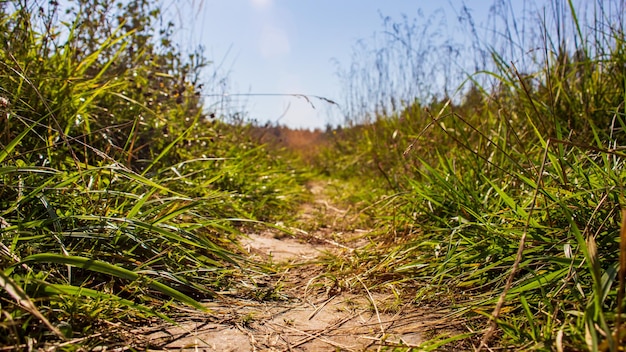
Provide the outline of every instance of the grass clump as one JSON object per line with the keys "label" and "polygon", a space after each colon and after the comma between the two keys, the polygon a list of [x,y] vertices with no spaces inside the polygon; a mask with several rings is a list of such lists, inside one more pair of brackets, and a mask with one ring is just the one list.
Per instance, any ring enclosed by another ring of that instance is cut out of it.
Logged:
{"label": "grass clump", "polygon": [[[583,349],[616,351],[625,341],[618,336],[620,307],[619,264],[621,253],[619,245],[625,176],[623,146],[625,91],[623,15],[617,10],[619,3],[596,3],[595,18],[580,18],[582,11],[570,2],[551,1],[556,18],[540,20],[541,34],[535,37],[544,53],[527,58],[506,58],[491,46],[491,66],[468,76],[457,92],[462,98],[439,97],[426,102],[416,100],[394,109],[381,98],[378,108],[358,127],[343,129],[334,149],[326,151],[331,155],[346,153],[344,161],[333,172],[367,175],[388,188],[391,198],[379,203],[377,219],[389,229],[370,250],[375,260],[360,269],[374,287],[400,283],[415,288],[417,302],[441,302],[442,298],[457,306],[463,317],[484,316],[486,320],[467,320],[477,348],[496,345],[528,349],[553,350]],[[571,33],[552,29],[548,23],[565,23],[571,24]],[[529,62],[521,73],[515,62]],[[376,86],[362,96],[375,95]],[[322,167],[330,167],[323,159],[318,161]],[[355,164],[366,166],[351,171]]]}
{"label": "grass clump", "polygon": [[[536,22],[537,36],[506,32],[503,41],[484,47],[477,36],[471,38],[479,64],[472,71],[464,67],[458,88],[449,89],[455,77],[448,68],[441,95],[423,92],[435,89],[441,62],[428,66],[443,50],[454,57],[454,45],[431,40],[411,42],[416,26],[386,22],[390,42],[373,56],[375,81],[360,69],[348,92],[350,108],[367,107],[373,110],[349,112],[352,119],[343,127],[308,133],[248,125],[217,115],[203,104],[199,76],[212,65],[198,52],[185,56],[172,42],[174,23],[154,30],[162,15],[154,1],[69,1],[67,22],[57,3],[17,2],[0,4],[0,116],[0,345],[73,348],[77,340],[85,349],[124,338],[102,327],[115,325],[121,330],[154,315],[165,320],[181,303],[203,311],[202,301],[225,294],[252,271],[263,270],[239,255],[235,243],[242,229],[262,221],[294,224],[293,208],[306,197],[303,185],[318,173],[310,188],[324,182],[319,208],[304,209],[301,228],[340,237],[346,231],[375,227],[358,234],[360,245],[341,255],[325,254],[316,262],[327,267],[311,283],[342,289],[389,290],[396,299],[387,309],[398,309],[408,293],[416,304],[452,305],[470,331],[455,337],[439,336],[422,346],[431,350],[465,338],[478,349],[497,345],[514,349],[618,351],[624,340],[622,317],[625,261],[623,214],[626,83],[623,14],[616,2],[596,2],[595,12],[583,12],[571,2],[550,1],[553,17]],[[259,142],[270,132],[287,139],[315,168],[308,171],[294,154],[281,148],[280,137],[269,147]],[[512,22],[504,2],[495,2],[493,15]],[[279,287],[256,292],[256,299],[280,298]],[[396,74],[410,69],[407,80],[395,85]],[[463,8],[460,18],[471,26],[470,10]],[[315,158],[304,138],[321,150]],[[529,38],[536,41],[515,43],[512,38]]]}
{"label": "grass clump", "polygon": [[[240,131],[246,126],[229,124],[204,110],[197,77],[211,64],[197,52],[185,57],[170,40],[175,26],[170,23],[157,33],[160,8],[152,1],[131,1],[121,4],[106,0],[69,2],[64,10],[57,3],[19,2],[0,4],[0,26],[3,48],[0,53],[0,244],[1,321],[0,346],[72,346],[58,341],[90,336],[94,338],[77,340],[87,348],[124,339],[123,334],[108,333],[113,325],[121,329],[152,316],[164,317],[181,303],[209,312],[199,302],[231,287],[236,280],[245,280],[246,271],[233,243],[245,222],[278,219],[301,197],[300,184],[306,175],[300,172],[284,173],[290,163],[277,154],[271,154]],[[62,22],[63,10],[75,21]]]}

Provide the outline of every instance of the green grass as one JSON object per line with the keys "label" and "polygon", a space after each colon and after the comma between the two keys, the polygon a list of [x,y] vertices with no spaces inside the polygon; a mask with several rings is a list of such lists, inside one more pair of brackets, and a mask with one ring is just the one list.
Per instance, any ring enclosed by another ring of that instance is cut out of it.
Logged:
{"label": "green grass", "polygon": [[[368,244],[350,254],[321,256],[317,263],[325,269],[312,283],[316,285],[342,285],[354,290],[392,290],[398,301],[451,306],[469,330],[466,334],[433,338],[422,346],[425,351],[461,343],[523,350],[618,350],[623,343],[623,293],[626,250],[619,244],[623,229],[626,82],[623,17],[610,17],[600,5],[594,18],[583,18],[572,2],[553,1],[560,10],[554,23],[570,22],[571,32],[555,31],[546,18],[535,24],[540,33],[525,54],[542,47],[541,55],[529,57],[522,74],[513,62],[522,62],[490,47],[491,67],[468,74],[452,100],[445,96],[427,101],[411,100],[403,106],[361,113],[374,118],[355,121],[324,136],[326,146],[307,166],[291,151],[258,143],[250,125],[212,116],[193,77],[212,66],[198,52],[187,58],[171,43],[172,27],[156,30],[161,10],[152,3],[133,2],[117,10],[106,1],[93,7],[75,4],[73,23],[57,22],[54,4],[41,13],[19,4],[1,4],[0,35],[7,46],[0,51],[0,298],[0,346],[60,346],[61,341],[88,336],[112,323],[133,324],[155,316],[165,320],[176,306],[183,305],[210,313],[201,303],[270,269],[243,256],[237,244],[242,232],[279,221],[311,231],[332,220],[321,215],[307,223],[298,223],[293,208],[307,198],[304,184],[312,179],[331,183],[325,193],[349,211],[342,229],[369,227]],[[85,349],[111,341],[110,335],[98,340],[77,342]],[[96,16],[99,12],[134,22],[107,22]],[[278,286],[269,297],[280,295]]]}
{"label": "green grass", "polygon": [[[554,1],[553,6],[565,9],[558,21],[572,21],[576,48],[560,47],[565,33],[552,32],[545,21],[537,23],[546,37],[544,57],[522,76],[510,61],[491,48],[492,68],[471,74],[458,92],[464,96],[459,102],[444,98],[427,103],[416,102],[390,113],[383,110],[368,116],[378,116],[367,124],[339,131],[335,146],[320,157],[318,165],[349,180],[350,175],[362,175],[388,187],[389,201],[377,203],[375,218],[383,229],[375,246],[371,245],[353,268],[366,277],[371,287],[395,284],[414,289],[416,303],[450,301],[487,346],[547,350],[562,349],[616,350],[624,343],[611,336],[617,331],[619,261],[621,256],[619,244],[625,175],[624,168],[623,138],[626,77],[623,32],[619,24],[623,17],[608,18],[598,12],[592,22],[582,22],[573,3]],[[590,34],[581,34],[581,28],[589,28]],[[485,85],[485,76],[492,80],[491,86]],[[334,166],[330,161],[347,160]]]}
{"label": "green grass", "polygon": [[[263,272],[262,267],[239,255],[236,241],[243,228],[282,219],[304,194],[303,183],[308,173],[294,169],[300,162],[286,158],[289,154],[261,146],[245,133],[246,125],[234,125],[205,116],[196,87],[183,77],[205,65],[182,61],[184,56],[152,33],[151,24],[158,19],[158,9],[149,2],[137,8],[119,9],[144,27],[133,28],[96,21],[84,7],[72,24],[54,22],[55,16],[38,17],[29,6],[3,4],[0,24],[4,40],[12,50],[0,51],[0,93],[2,97],[0,143],[0,245],[1,293],[0,346],[24,346],[30,341],[38,346],[88,336],[116,322],[138,322],[155,316],[166,320],[170,309],[182,304],[213,314],[200,303],[247,280],[251,270]],[[116,338],[104,335],[100,339],[78,340],[86,349]],[[144,47],[142,52],[129,51],[129,47]]]}

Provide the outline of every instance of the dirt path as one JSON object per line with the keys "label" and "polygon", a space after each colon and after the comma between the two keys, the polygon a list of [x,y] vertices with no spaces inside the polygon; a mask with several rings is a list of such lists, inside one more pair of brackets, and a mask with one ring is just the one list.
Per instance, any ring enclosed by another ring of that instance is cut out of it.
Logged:
{"label": "dirt path", "polygon": [[353,289],[347,289],[337,282],[332,272],[325,271],[324,256],[337,254],[349,257],[367,242],[365,238],[366,230],[352,229],[345,225],[353,221],[351,211],[334,206],[327,195],[327,184],[318,180],[308,186],[314,198],[312,202],[302,205],[298,215],[303,224],[320,224],[309,231],[292,229],[294,236],[285,237],[279,230],[250,235],[242,244],[254,259],[277,263],[283,270],[266,282],[257,282],[258,295],[265,299],[257,301],[239,299],[206,304],[213,311],[209,316],[193,311],[181,312],[176,325],[145,329],[135,332],[146,337],[146,343],[151,350],[228,351],[355,351],[378,350],[382,347],[397,347],[402,351],[418,345],[439,332],[450,328],[450,323],[446,316],[449,312],[417,307],[408,300],[402,302],[391,292],[372,292],[356,277]]}

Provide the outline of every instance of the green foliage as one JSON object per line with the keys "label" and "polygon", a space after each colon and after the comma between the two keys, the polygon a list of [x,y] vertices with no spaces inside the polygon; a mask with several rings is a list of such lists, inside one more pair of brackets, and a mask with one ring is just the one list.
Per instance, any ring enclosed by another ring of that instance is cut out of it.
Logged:
{"label": "green foliage", "polygon": [[170,23],[160,30],[155,27],[160,21],[160,10],[154,1],[140,0],[118,3],[108,0],[75,0],[66,9],[70,22],[62,21],[63,11],[57,3],[17,2],[0,4],[0,114],[0,268],[2,272],[0,345],[25,346],[28,342],[40,347],[64,337],[68,339],[90,335],[109,322],[142,320],[150,316],[165,318],[170,306],[182,303],[204,311],[201,301],[245,278],[247,267],[254,266],[235,253],[237,247],[233,243],[243,225],[261,220],[274,221],[286,215],[303,193],[301,183],[307,176],[302,172],[283,172],[299,162],[286,160],[280,151],[269,151],[246,134],[246,126],[226,124],[205,111],[199,92],[199,74],[210,65],[198,51],[185,57],[171,40],[175,25]]}
{"label": "green foliage", "polygon": [[[380,235],[379,245],[370,247],[359,268],[374,286],[400,282],[415,285],[417,301],[441,301],[444,296],[457,304],[463,316],[481,315],[495,320],[499,332],[487,342],[515,348],[615,350],[624,343],[611,337],[617,329],[620,211],[626,178],[622,148],[624,141],[626,90],[623,14],[613,18],[605,14],[583,23],[577,16],[576,7],[555,0],[553,7],[567,9],[556,22],[572,20],[575,48],[567,48],[563,32],[549,30],[546,19],[540,24],[546,55],[521,75],[510,61],[492,49],[493,69],[472,74],[458,91],[464,98],[416,102],[395,112],[378,113],[372,122],[334,132],[338,137],[317,162],[318,166],[349,179],[350,175],[362,175],[389,189],[390,201],[378,203],[378,223],[389,230]],[[506,302],[494,318],[492,311],[502,293]],[[580,28],[592,28],[589,34],[580,33]],[[513,282],[509,288],[506,283],[510,276]],[[342,161],[334,166],[330,161]]]}
{"label": "green foliage", "polygon": [[61,10],[56,2],[36,12],[37,4],[19,5],[10,13],[10,5],[3,4],[3,41],[7,50],[2,52],[2,78],[3,96],[11,103],[13,114],[11,118],[5,117],[7,123],[2,139],[4,143],[13,139],[12,133],[36,122],[35,133],[22,142],[22,151],[36,151],[22,157],[34,162],[38,158],[40,163],[62,163],[67,161],[61,156],[70,155],[82,162],[88,163],[102,159],[95,150],[99,150],[130,167],[141,169],[155,157],[155,151],[160,151],[193,124],[202,113],[196,83],[200,70],[208,64],[198,53],[191,55],[188,62],[181,61],[182,56],[169,41],[173,23],[161,31],[161,42],[157,43],[152,32],[160,12],[150,1],[131,1],[124,5],[106,1],[78,1],[67,10],[73,22],[65,25],[55,20]]}
{"label": "green foliage", "polygon": [[[234,243],[242,228],[265,221],[290,220],[292,209],[304,197],[302,184],[316,172],[345,180],[338,197],[353,204],[367,204],[357,214],[371,216],[376,229],[368,235],[369,245],[345,257],[329,256],[319,259],[328,271],[318,278],[367,287],[402,287],[413,292],[416,301],[453,304],[476,332],[493,319],[498,333],[483,340],[503,347],[546,350],[616,350],[625,342],[612,337],[617,330],[619,259],[620,209],[623,205],[626,83],[623,17],[607,17],[602,4],[594,19],[582,18],[571,2],[554,1],[556,23],[572,22],[572,33],[549,29],[545,19],[536,26],[542,33],[531,48],[543,47],[543,54],[519,61],[490,46],[491,68],[471,73],[452,96],[421,92],[429,101],[389,96],[392,92],[376,91],[392,108],[373,100],[377,110],[343,127],[327,131],[330,144],[312,162],[316,170],[310,171],[290,152],[256,143],[252,126],[215,118],[201,100],[199,76],[212,65],[198,52],[185,56],[172,41],[175,24],[159,28],[161,11],[153,1],[74,0],[64,12],[55,1],[0,3],[0,251],[0,345],[38,346],[89,335],[109,322],[138,321],[154,315],[167,320],[168,309],[180,303],[202,310],[201,301],[245,279],[248,269],[262,270],[238,254]],[[402,52],[397,46],[413,26],[392,26],[395,41],[383,57],[388,65]],[[435,338],[421,347],[431,350],[478,334]],[[437,46],[428,40],[425,48],[406,51],[436,57]],[[420,65],[411,67],[410,79],[434,77]],[[368,89],[366,71],[359,71],[357,89]],[[514,62],[529,62],[521,74]],[[369,96],[367,90],[350,96]],[[404,66],[416,58],[402,58]],[[378,78],[389,79],[390,70]]]}

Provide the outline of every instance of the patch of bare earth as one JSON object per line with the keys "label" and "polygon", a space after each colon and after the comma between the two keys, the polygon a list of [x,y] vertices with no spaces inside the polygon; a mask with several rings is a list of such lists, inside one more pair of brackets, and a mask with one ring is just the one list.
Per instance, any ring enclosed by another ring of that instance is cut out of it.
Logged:
{"label": "patch of bare earth", "polygon": [[[402,350],[419,346],[424,340],[440,332],[455,328],[447,317],[448,311],[429,309],[411,304],[400,304],[392,293],[372,292],[363,285],[350,290],[328,283],[334,277],[315,261],[327,253],[347,255],[364,244],[365,230],[346,229],[341,224],[351,220],[350,211],[333,206],[325,193],[326,183],[316,182],[308,186],[314,197],[313,202],[302,205],[299,215],[304,223],[320,221],[327,223],[312,231],[292,230],[296,235],[286,237],[278,231],[251,235],[242,244],[253,259],[270,261],[285,268],[266,283],[257,283],[257,290],[263,291],[266,287],[273,300],[258,301],[233,299],[207,303],[212,313],[206,314],[193,311],[183,312],[176,319],[176,324],[138,330],[149,350],[242,351],[366,351],[398,347]],[[346,240],[337,241],[338,236]]]}

